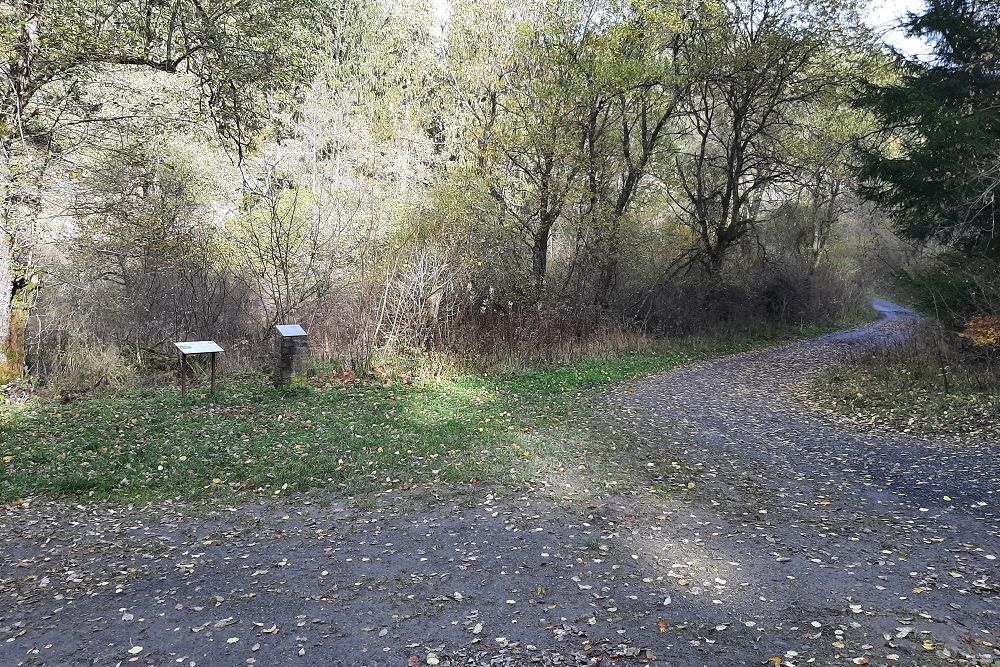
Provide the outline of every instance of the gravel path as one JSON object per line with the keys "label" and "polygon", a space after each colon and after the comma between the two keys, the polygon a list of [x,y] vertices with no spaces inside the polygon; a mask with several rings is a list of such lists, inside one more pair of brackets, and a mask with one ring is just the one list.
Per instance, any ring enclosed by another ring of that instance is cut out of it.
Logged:
{"label": "gravel path", "polygon": [[[0,511],[0,666],[13,665],[422,665],[633,664],[678,665],[956,665],[1000,662],[1000,609],[997,445],[985,442],[941,443],[860,431],[814,411],[803,398],[809,379],[851,350],[904,336],[913,316],[892,304],[878,303],[886,319],[863,330],[682,368],[619,389],[589,426],[610,442],[605,461],[584,453],[526,489],[465,489],[437,499],[421,494],[376,497],[367,509],[316,493],[225,508],[210,504],[136,508],[35,501]],[[625,476],[633,482],[620,491],[613,480]]]}

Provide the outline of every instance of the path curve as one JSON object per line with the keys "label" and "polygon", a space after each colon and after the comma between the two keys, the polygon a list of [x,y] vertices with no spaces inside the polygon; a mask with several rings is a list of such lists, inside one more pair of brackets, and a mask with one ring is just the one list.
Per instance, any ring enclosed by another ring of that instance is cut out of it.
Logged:
{"label": "path curve", "polygon": [[[970,439],[959,442],[863,428],[820,411],[807,398],[816,378],[858,352],[906,341],[920,317],[915,312],[881,299],[872,304],[881,317],[874,325],[785,346],[699,363],[636,382],[615,398],[605,418],[627,422],[645,437],[648,456],[683,457],[699,481],[692,507],[711,507],[719,542],[752,559],[742,564],[747,578],[757,584],[758,599],[820,614],[844,604],[854,613],[860,613],[877,638],[867,644],[877,651],[879,631],[892,651],[894,634],[914,621],[926,623],[923,632],[978,650],[982,664],[994,664],[1000,618],[1000,447],[994,442]],[[959,664],[955,653],[945,652],[947,664]],[[777,614],[782,625],[797,616]]]}
{"label": "path curve", "polygon": [[980,522],[981,531],[996,533],[1000,508],[1000,450],[994,442],[969,440],[960,443],[876,430],[866,431],[818,411],[805,399],[811,384],[822,373],[860,351],[905,341],[920,317],[912,311],[883,299],[872,302],[881,319],[870,326],[777,348],[710,361],[666,373],[635,385],[625,397],[624,406],[642,409],[669,423],[682,425],[722,460],[752,460],[797,482],[810,484],[814,492],[850,487],[857,502],[898,506],[901,510],[917,506],[966,515]]}

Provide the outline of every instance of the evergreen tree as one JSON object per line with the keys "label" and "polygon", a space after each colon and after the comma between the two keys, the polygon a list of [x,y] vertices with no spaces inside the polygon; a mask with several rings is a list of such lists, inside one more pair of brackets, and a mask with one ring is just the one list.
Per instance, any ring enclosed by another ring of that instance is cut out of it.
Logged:
{"label": "evergreen tree", "polygon": [[874,113],[883,128],[885,141],[864,151],[860,172],[864,194],[892,213],[899,233],[914,240],[937,242],[964,252],[1000,256],[997,201],[1000,178],[1000,7],[995,0],[929,0],[924,14],[909,16],[909,33],[929,40],[933,57],[926,61],[910,60],[904,64],[904,76],[892,85],[870,86],[859,102]]}

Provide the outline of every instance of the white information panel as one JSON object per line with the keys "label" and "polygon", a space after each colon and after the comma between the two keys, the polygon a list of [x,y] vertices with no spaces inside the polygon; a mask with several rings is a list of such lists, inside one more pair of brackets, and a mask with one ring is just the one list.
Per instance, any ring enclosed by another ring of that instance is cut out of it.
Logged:
{"label": "white information panel", "polygon": [[224,352],[223,350],[215,341],[189,341],[175,343],[175,345],[183,355],[200,354]]}
{"label": "white information panel", "polygon": [[300,337],[308,335],[301,326],[296,324],[285,324],[283,325],[276,325],[276,328],[279,334],[283,337]]}

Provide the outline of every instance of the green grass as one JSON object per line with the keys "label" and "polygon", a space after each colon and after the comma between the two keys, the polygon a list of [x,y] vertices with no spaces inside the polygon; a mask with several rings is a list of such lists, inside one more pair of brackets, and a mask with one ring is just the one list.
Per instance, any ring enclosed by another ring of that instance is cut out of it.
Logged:
{"label": "green grass", "polygon": [[995,440],[1000,438],[1000,377],[995,352],[971,346],[938,321],[928,317],[904,343],[868,351],[820,377],[813,386],[812,395],[816,403],[860,425],[887,428],[898,432]]}
{"label": "green grass", "polygon": [[920,365],[911,361],[896,361],[878,365],[863,363],[841,368],[822,377],[814,388],[814,396],[819,404],[861,425],[885,427],[899,432],[982,437],[1000,439],[1000,392],[995,388],[985,388],[976,382],[974,374],[961,367],[948,368],[948,393],[945,389],[942,373],[932,361]]}
{"label": "green grass", "polygon": [[904,343],[866,352],[822,376],[813,388],[815,401],[861,425],[884,427],[901,432],[1000,439],[1000,367],[995,352],[971,346],[939,322],[928,318]]}
{"label": "green grass", "polygon": [[654,354],[639,354],[506,375],[467,375],[417,384],[316,381],[284,390],[272,388],[263,377],[234,377],[222,383],[212,401],[201,388],[182,400],[176,391],[145,392],[62,405],[37,401],[16,409],[0,407],[0,504],[31,496],[65,496],[142,501],[240,493],[278,494],[315,487],[333,487],[350,494],[438,483],[524,480],[533,460],[558,447],[568,422],[590,410],[593,398],[609,385],[698,360],[819,332],[798,330],[763,339],[676,345]]}

